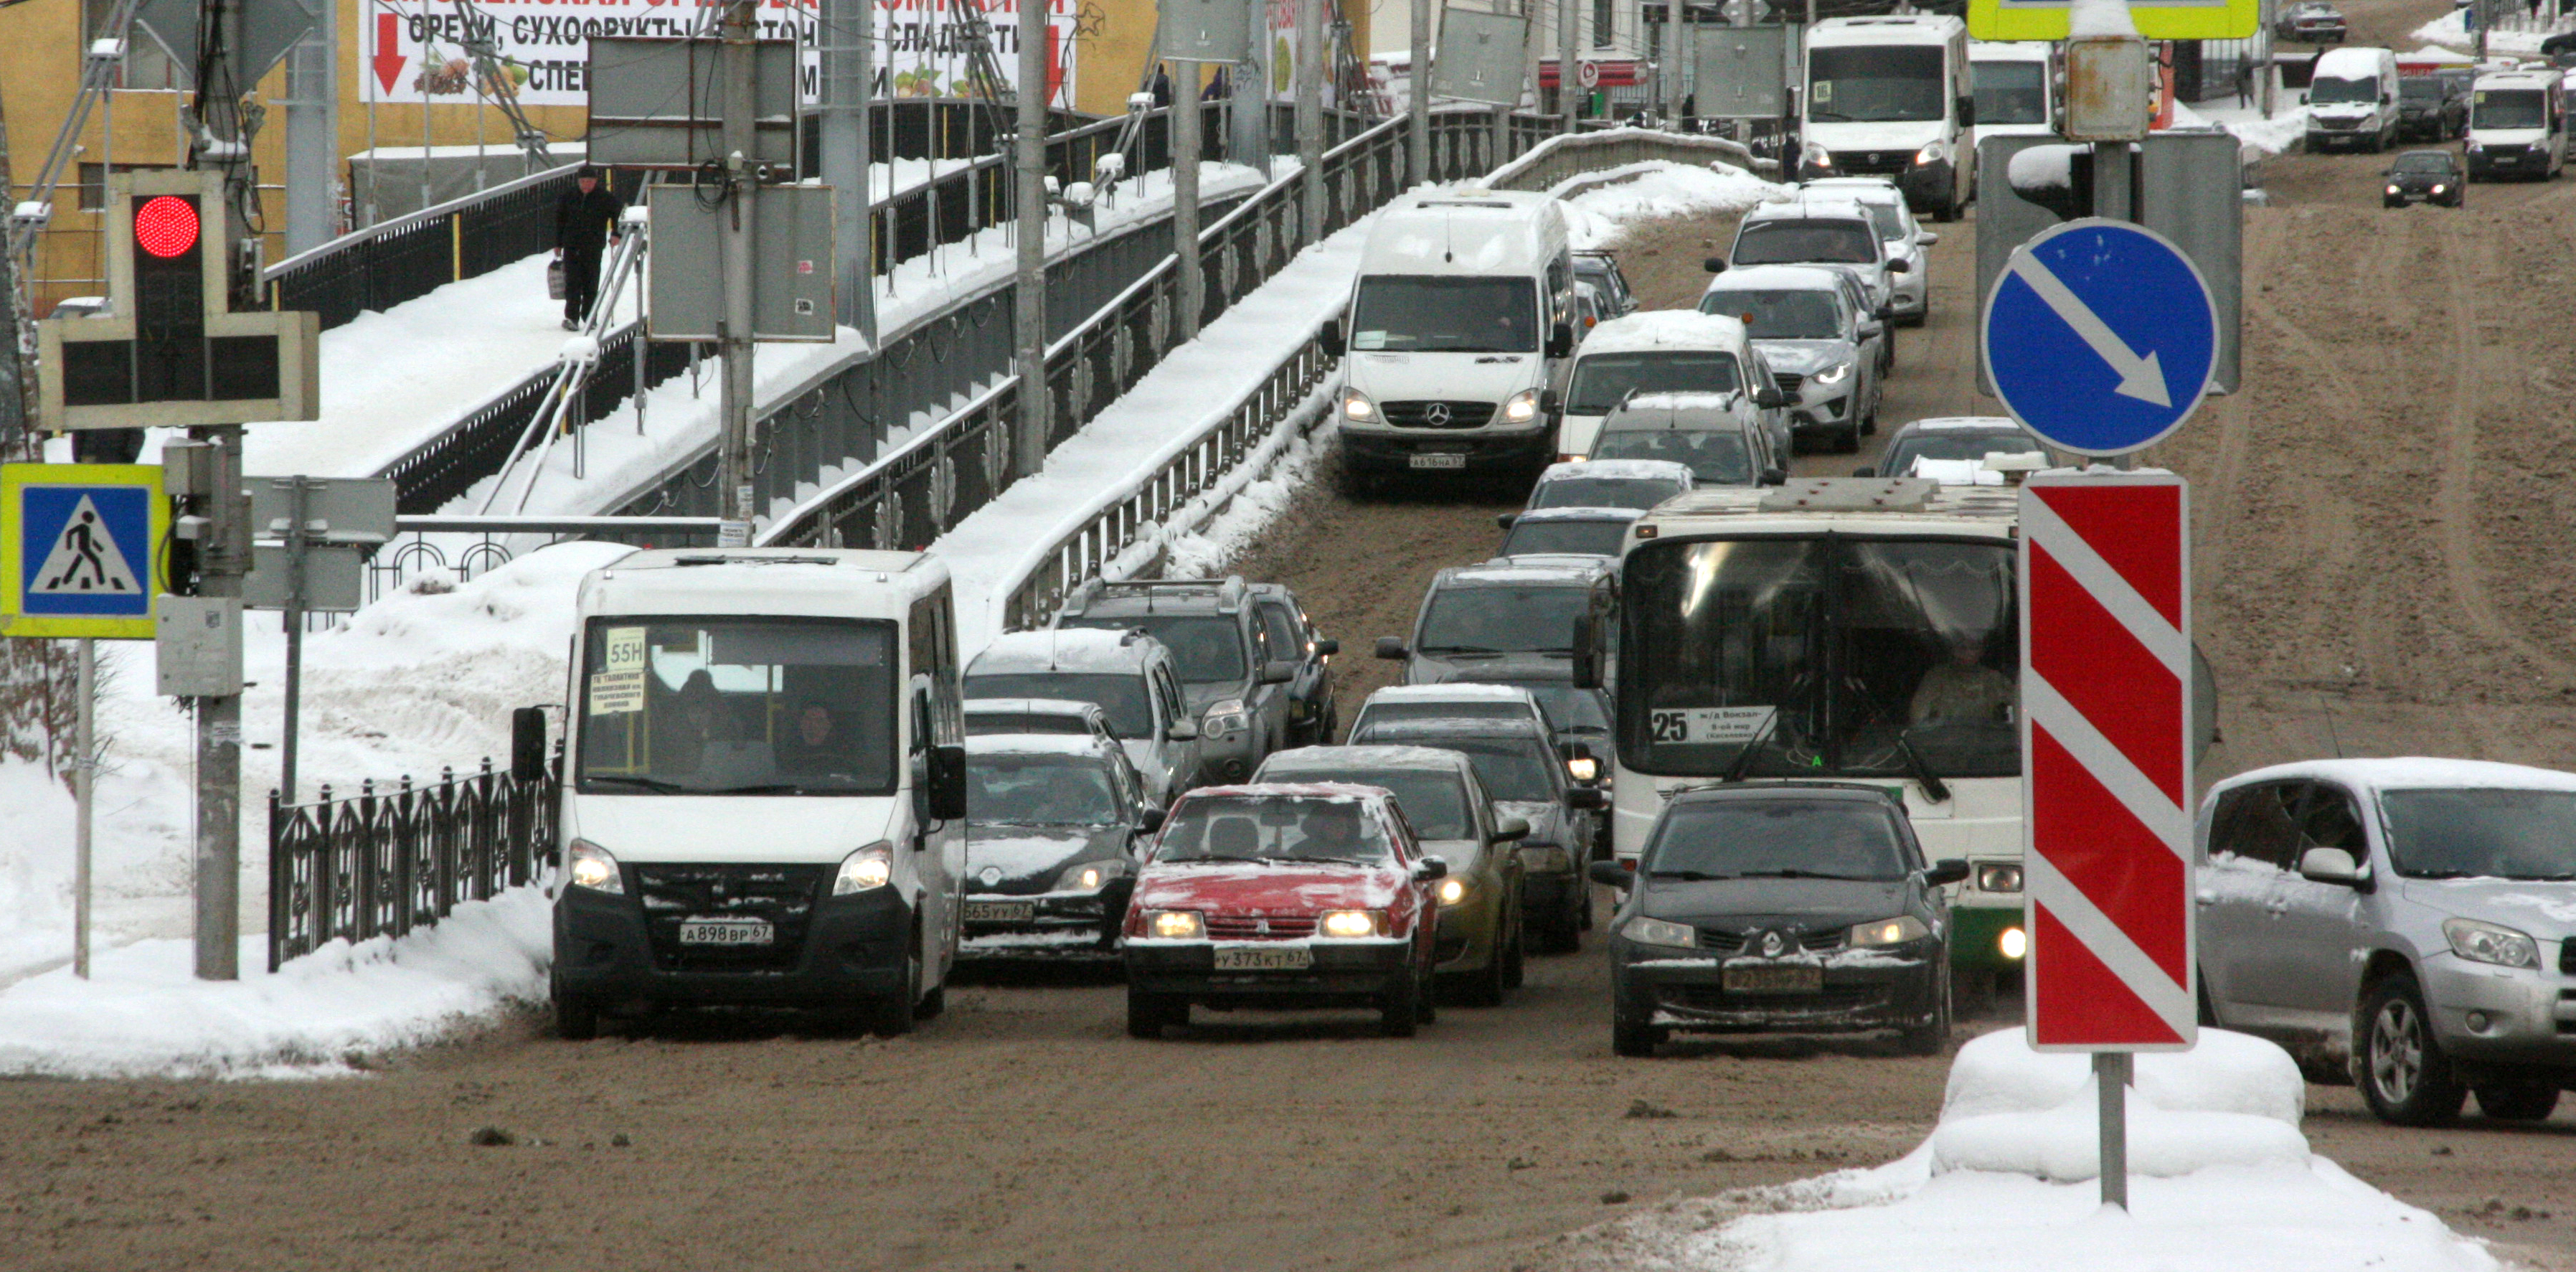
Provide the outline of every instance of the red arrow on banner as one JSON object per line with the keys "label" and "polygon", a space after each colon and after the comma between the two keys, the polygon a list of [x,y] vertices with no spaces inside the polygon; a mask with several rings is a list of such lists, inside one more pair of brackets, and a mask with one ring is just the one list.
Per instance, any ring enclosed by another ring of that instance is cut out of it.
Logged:
{"label": "red arrow on banner", "polygon": [[384,92],[391,92],[407,59],[396,47],[400,17],[395,14],[378,14],[372,66]]}

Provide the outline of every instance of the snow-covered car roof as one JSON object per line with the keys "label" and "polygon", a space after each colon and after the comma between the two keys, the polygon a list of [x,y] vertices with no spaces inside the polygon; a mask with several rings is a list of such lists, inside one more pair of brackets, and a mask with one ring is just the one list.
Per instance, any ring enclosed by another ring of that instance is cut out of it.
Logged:
{"label": "snow-covered car roof", "polygon": [[1607,521],[1632,522],[1643,514],[1642,510],[1630,508],[1569,506],[1528,510],[1516,515],[1514,525],[1535,522],[1582,522]]}
{"label": "snow-covered car roof", "polygon": [[1747,338],[1741,321],[1731,316],[1704,314],[1693,309],[1639,311],[1601,323],[1586,337],[1578,352],[1580,357],[1671,348],[1729,350],[1741,345]]}
{"label": "snow-covered car roof", "polygon": [[1869,213],[1851,197],[1811,197],[1799,196],[1776,202],[1761,204],[1748,211],[1743,218],[1744,224],[1786,219],[1848,219],[1870,222]]}
{"label": "snow-covered car roof", "polygon": [[2431,757],[2324,759],[2274,765],[2237,775],[2211,787],[2211,798],[2223,791],[2258,782],[2291,779],[2314,779],[2338,782],[2357,789],[2374,790],[2439,788],[2464,789],[2522,789],[2576,791],[2576,774],[2551,769],[2494,762]]}
{"label": "snow-covered car roof", "polygon": [[1470,764],[1466,757],[1457,751],[1419,746],[1390,745],[1345,745],[1337,746],[1312,746],[1279,752],[1265,760],[1257,776],[1264,778],[1301,769],[1408,768],[1460,772]]}
{"label": "snow-covered car roof", "polygon": [[967,737],[966,746],[970,758],[995,755],[1063,755],[1096,758],[1106,761],[1116,743],[1087,734],[990,734]]}
{"label": "snow-covered car roof", "polygon": [[1105,714],[1098,704],[1074,700],[1034,698],[971,698],[963,701],[961,711],[967,715],[987,714],[1062,715],[1086,717],[1095,713]]}
{"label": "snow-covered car roof", "polygon": [[1496,558],[1484,564],[1448,568],[1439,572],[1433,583],[1433,589],[1457,586],[1556,584],[1575,586],[1588,585],[1609,570],[1609,557],[1551,554],[1546,560],[1529,557]]}
{"label": "snow-covered car roof", "polygon": [[1899,436],[1914,431],[1969,430],[2025,432],[2021,424],[2010,417],[1990,416],[1965,416],[1961,417],[1930,417],[1911,421],[1901,426],[1894,435]]}
{"label": "snow-covered car roof", "polygon": [[1719,392],[1693,390],[1689,391],[1662,391],[1631,396],[1619,404],[1611,413],[1613,418],[1652,411],[1678,412],[1701,411],[1723,411],[1730,407],[1737,396],[1733,391]]}
{"label": "snow-covered car roof", "polygon": [[1167,657],[1160,642],[1139,632],[1086,628],[1071,628],[1009,633],[996,637],[966,668],[968,674],[1047,672],[1101,673],[1140,672],[1158,657]]}
{"label": "snow-covered car roof", "polygon": [[1827,266],[1802,264],[1765,264],[1733,267],[1714,276],[1706,291],[1727,290],[1824,290],[1839,291],[1841,284],[1835,273]]}
{"label": "snow-covered car roof", "polygon": [[1518,686],[1471,682],[1449,682],[1437,684],[1384,686],[1374,691],[1363,701],[1363,709],[1380,702],[1405,702],[1513,701],[1535,706],[1535,699],[1528,689]]}
{"label": "snow-covered car roof", "polygon": [[1330,782],[1253,782],[1231,785],[1198,787],[1182,796],[1184,801],[1228,797],[1245,797],[1254,798],[1279,797],[1378,802],[1392,802],[1392,796],[1383,788],[1352,783]]}
{"label": "snow-covered car roof", "polygon": [[1538,478],[1541,484],[1554,480],[1583,479],[1649,480],[1676,480],[1688,488],[1693,479],[1689,466],[1673,461],[1638,459],[1612,459],[1559,462],[1549,465]]}
{"label": "snow-covered car roof", "polygon": [[1490,716],[1457,716],[1453,717],[1406,717],[1371,721],[1366,724],[1365,732],[1370,740],[1366,745],[1388,745],[1406,738],[1477,737],[1531,738],[1544,742],[1552,741],[1553,736],[1541,718]]}

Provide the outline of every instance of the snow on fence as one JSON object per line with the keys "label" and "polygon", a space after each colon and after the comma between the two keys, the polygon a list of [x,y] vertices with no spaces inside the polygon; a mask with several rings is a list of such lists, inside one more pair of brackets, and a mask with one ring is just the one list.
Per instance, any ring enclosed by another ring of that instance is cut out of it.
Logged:
{"label": "snow on fence", "polygon": [[272,790],[268,810],[269,871],[268,970],[338,938],[356,942],[379,936],[400,936],[435,923],[464,901],[485,900],[535,879],[553,852],[562,754],[560,748],[541,779],[522,783],[484,758],[480,772],[461,776],[443,769],[439,783],[415,790],[407,775],[394,790],[379,794],[370,779],[356,796],[334,797],[326,784],[312,804],[288,805]]}

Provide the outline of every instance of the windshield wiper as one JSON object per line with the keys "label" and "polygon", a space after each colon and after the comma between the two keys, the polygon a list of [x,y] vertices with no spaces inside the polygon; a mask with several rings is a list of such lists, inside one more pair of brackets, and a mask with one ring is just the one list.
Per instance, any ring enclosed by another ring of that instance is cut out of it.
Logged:
{"label": "windshield wiper", "polygon": [[1745,871],[1734,877],[1745,878],[1771,878],[1855,881],[1887,881],[1876,876],[1853,875],[1829,872],[1810,871],[1796,868],[1784,868],[1773,870]]}
{"label": "windshield wiper", "polygon": [[1762,743],[1766,741],[1775,729],[1780,718],[1780,713],[1776,707],[1759,732],[1747,741],[1722,777],[1722,781],[1729,783],[1739,783],[1745,780],[1754,756]]}
{"label": "windshield wiper", "polygon": [[1727,880],[1742,877],[1734,874],[1705,872],[1694,870],[1654,870],[1647,873],[1653,878],[1671,878],[1694,882]]}
{"label": "windshield wiper", "polygon": [[692,793],[710,795],[735,795],[790,794],[799,792],[804,788],[792,783],[765,783],[723,788],[700,789]]}
{"label": "windshield wiper", "polygon": [[1911,724],[1897,735],[1896,745],[1908,764],[1909,768],[1929,799],[1935,804],[1949,801],[1950,793],[1944,782],[1935,774],[1910,741]]}
{"label": "windshield wiper", "polygon": [[582,780],[584,785],[597,784],[629,785],[660,793],[693,792],[693,788],[665,780],[633,775],[586,775]]}
{"label": "windshield wiper", "polygon": [[1813,122],[1851,122],[1851,117],[1829,111],[1818,111],[1810,107],[1808,114],[1808,119]]}
{"label": "windshield wiper", "polygon": [[1429,654],[1502,654],[1510,651],[1492,647],[1473,645],[1424,645],[1417,647],[1418,652]]}

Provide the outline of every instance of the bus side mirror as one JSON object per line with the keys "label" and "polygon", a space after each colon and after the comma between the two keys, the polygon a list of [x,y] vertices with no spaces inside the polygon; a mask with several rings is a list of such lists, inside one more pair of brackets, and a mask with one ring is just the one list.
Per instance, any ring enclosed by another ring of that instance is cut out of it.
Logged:
{"label": "bus side mirror", "polygon": [[929,747],[926,775],[928,814],[934,820],[962,820],[968,815],[966,749],[958,744]]}
{"label": "bus side mirror", "polygon": [[1562,411],[1562,397],[1555,389],[1542,390],[1538,403],[1540,411],[1545,415],[1554,416]]}
{"label": "bus side mirror", "polygon": [[1546,349],[1546,356],[1552,358],[1562,358],[1570,355],[1575,347],[1575,340],[1570,324],[1559,322],[1551,328]]}
{"label": "bus side mirror", "polygon": [[531,783],[543,780],[546,766],[546,725],[543,708],[531,706],[515,709],[512,714],[510,775],[515,782]]}
{"label": "bus side mirror", "polygon": [[1583,689],[1598,689],[1601,682],[1597,644],[1597,625],[1592,615],[1588,611],[1576,619],[1573,631],[1570,672],[1573,686]]}

